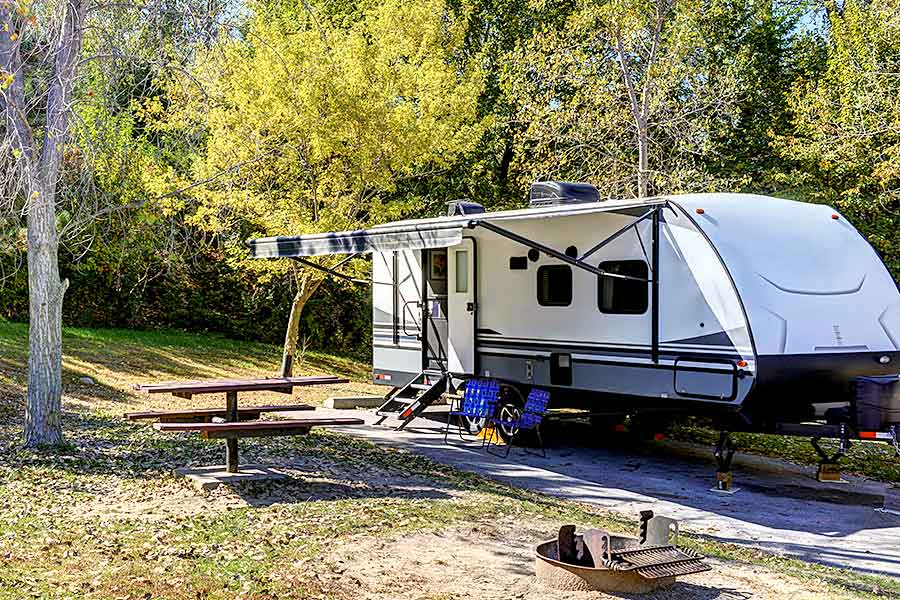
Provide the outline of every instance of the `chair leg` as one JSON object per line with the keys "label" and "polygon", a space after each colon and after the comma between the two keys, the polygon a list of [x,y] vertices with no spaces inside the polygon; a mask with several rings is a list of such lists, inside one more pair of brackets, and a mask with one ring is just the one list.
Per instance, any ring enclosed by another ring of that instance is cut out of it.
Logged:
{"label": "chair leg", "polygon": [[534,429],[540,451],[540,453],[536,452],[529,451],[528,449],[525,449],[525,453],[537,456],[541,456],[542,458],[546,458],[546,453],[540,432],[540,428],[539,426]]}
{"label": "chair leg", "polygon": [[448,445],[448,437],[450,425],[450,421],[452,420],[453,416],[453,415],[448,413],[447,418],[447,420],[445,424],[444,433],[444,443]]}
{"label": "chair leg", "polygon": [[[515,439],[516,435],[518,435],[518,429],[510,438],[506,445],[506,451],[502,455],[503,458],[508,458]],[[501,456],[500,451],[491,452],[491,445],[494,438],[495,433],[499,439],[499,433],[497,433],[495,429],[493,434],[489,438],[487,443],[486,452],[495,456]],[[494,443],[494,447],[496,448],[498,444]]]}
{"label": "chair leg", "polygon": [[510,437],[509,442],[508,440],[507,444],[506,452],[504,456],[507,459],[514,444],[515,439],[519,432],[518,428]]}
{"label": "chair leg", "polygon": [[540,425],[534,429],[535,430],[542,457],[546,459],[546,452],[540,432]]}

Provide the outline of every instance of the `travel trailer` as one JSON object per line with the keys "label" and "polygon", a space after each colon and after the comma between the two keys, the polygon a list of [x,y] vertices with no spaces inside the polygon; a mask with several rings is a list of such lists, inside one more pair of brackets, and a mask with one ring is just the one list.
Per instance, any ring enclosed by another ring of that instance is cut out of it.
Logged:
{"label": "travel trailer", "polygon": [[[854,227],[834,208],[758,195],[708,193],[625,200],[601,200],[595,188],[580,183],[544,182],[532,186],[530,208],[489,213],[473,202],[452,202],[446,217],[395,222],[362,230],[252,240],[252,255],[259,258],[292,258],[321,269],[308,256],[372,253],[373,382],[392,386],[383,414],[398,413],[404,424],[443,392],[457,390],[468,378],[495,378],[522,391],[534,385],[551,391],[551,406],[584,408],[595,414],[711,415],[727,430],[774,431],[815,418],[817,404],[854,402],[851,380],[863,376],[890,376],[900,364],[900,292],[881,259]],[[893,425],[900,422],[900,397],[896,395],[878,414],[879,438],[893,442]],[[831,425],[859,429],[851,410],[829,411]]]}

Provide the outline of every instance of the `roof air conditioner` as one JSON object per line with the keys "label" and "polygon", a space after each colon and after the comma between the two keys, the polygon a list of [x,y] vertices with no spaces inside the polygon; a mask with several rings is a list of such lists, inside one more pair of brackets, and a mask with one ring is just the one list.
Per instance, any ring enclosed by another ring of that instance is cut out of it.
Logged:
{"label": "roof air conditioner", "polygon": [[599,191],[591,184],[576,182],[545,181],[532,183],[530,191],[530,206],[536,207],[552,206],[596,202],[600,201]]}

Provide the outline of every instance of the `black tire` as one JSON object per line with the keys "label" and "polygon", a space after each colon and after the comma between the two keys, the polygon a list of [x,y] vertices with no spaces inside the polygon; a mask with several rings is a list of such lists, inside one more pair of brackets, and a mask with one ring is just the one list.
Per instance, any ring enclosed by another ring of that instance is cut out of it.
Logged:
{"label": "black tire", "polygon": [[624,424],[626,416],[624,415],[607,415],[590,415],[589,420],[592,428],[600,431],[607,432],[615,429],[616,427]]}
{"label": "black tire", "polygon": [[[507,384],[501,384],[501,393],[497,413],[499,420],[513,421],[517,421],[520,417],[525,404],[525,394],[515,386]],[[501,425],[497,429],[500,438],[506,443],[510,442],[516,432],[516,428],[506,427]]]}

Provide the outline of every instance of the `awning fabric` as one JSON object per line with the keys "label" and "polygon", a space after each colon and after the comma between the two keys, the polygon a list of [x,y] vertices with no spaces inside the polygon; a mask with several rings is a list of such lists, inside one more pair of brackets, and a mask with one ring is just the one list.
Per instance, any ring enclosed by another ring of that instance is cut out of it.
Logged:
{"label": "awning fabric", "polygon": [[571,216],[607,212],[619,212],[642,208],[648,209],[666,202],[664,198],[644,200],[608,200],[604,202],[535,208],[468,215],[404,221],[386,224],[362,230],[264,238],[253,239],[250,244],[252,258],[281,258],[391,251],[450,247],[461,243],[464,229],[476,226],[479,221],[500,221]]}

